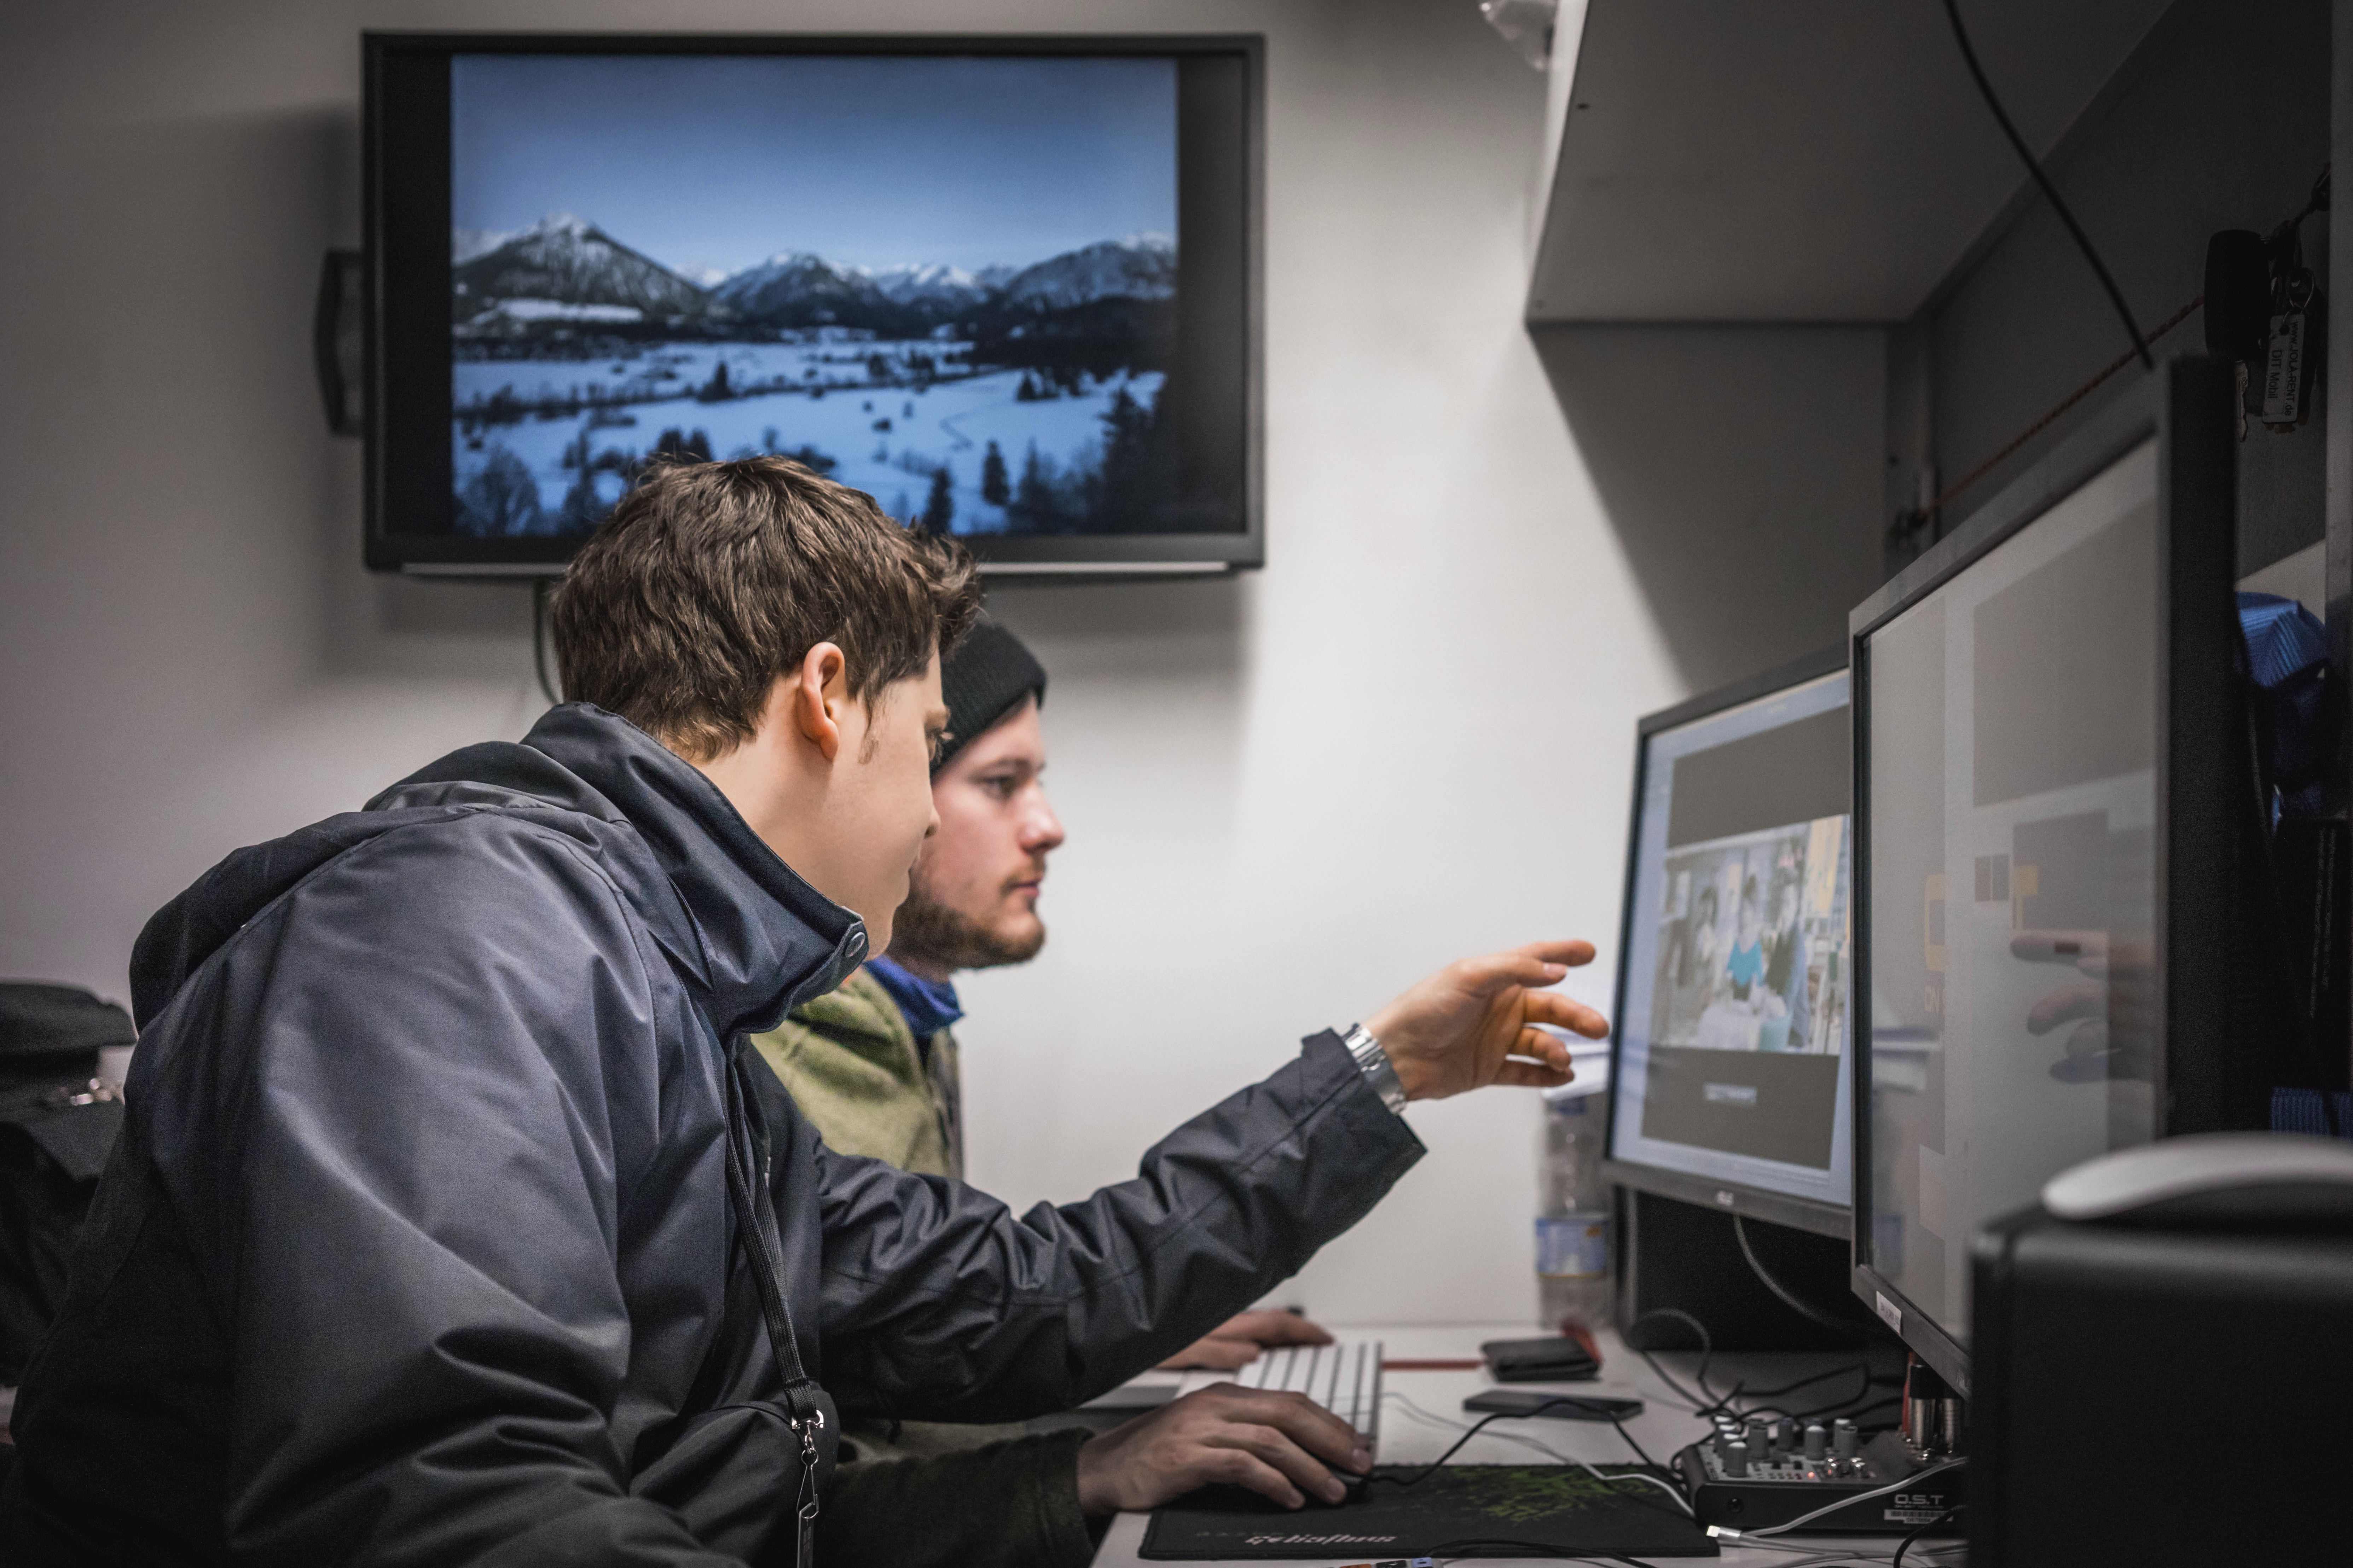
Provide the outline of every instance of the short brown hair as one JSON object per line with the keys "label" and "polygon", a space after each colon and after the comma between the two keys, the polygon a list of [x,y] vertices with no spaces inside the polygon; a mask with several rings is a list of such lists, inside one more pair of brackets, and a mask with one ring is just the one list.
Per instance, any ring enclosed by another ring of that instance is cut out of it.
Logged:
{"label": "short brown hair", "polygon": [[552,600],[553,637],[565,694],[623,716],[693,761],[707,761],[750,739],[775,679],[797,668],[812,646],[830,640],[844,651],[851,697],[868,702],[890,684],[923,673],[934,650],[949,652],[978,615],[976,569],[960,544],[898,525],[866,495],[783,458],[756,457],[724,462],[671,463],[652,468],[578,552]]}

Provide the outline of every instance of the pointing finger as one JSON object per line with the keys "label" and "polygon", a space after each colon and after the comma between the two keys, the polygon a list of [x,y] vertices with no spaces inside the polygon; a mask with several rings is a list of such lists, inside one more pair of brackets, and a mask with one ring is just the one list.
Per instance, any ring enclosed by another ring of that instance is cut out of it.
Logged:
{"label": "pointing finger", "polygon": [[1545,1064],[1507,1058],[1502,1064],[1493,1082],[1498,1086],[1544,1089],[1559,1087],[1573,1080],[1574,1072],[1567,1068],[1556,1068]]}
{"label": "pointing finger", "polygon": [[1566,963],[1537,958],[1524,950],[1490,954],[1463,961],[1453,969],[1457,979],[1473,993],[1487,995],[1512,984],[1534,988],[1551,985],[1564,978],[1569,966]]}
{"label": "pointing finger", "polygon": [[1534,1060],[1562,1073],[1573,1073],[1573,1062],[1567,1047],[1556,1037],[1541,1029],[1523,1026],[1510,1050],[1510,1056]]}
{"label": "pointing finger", "polygon": [[1605,1038],[1610,1030],[1608,1020],[1599,1012],[1565,995],[1546,991],[1531,991],[1525,998],[1525,1016],[1527,1022],[1557,1025],[1591,1038]]}

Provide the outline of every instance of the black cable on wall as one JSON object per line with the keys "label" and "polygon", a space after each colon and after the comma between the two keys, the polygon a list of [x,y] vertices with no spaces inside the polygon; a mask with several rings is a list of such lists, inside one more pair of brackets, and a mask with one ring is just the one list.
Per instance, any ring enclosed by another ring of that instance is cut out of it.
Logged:
{"label": "black cable on wall", "polygon": [[1965,62],[1991,114],[2094,272],[2124,325],[2145,368],[2156,368],[2150,348],[2104,261],[2003,108],[1977,56],[1957,9],[1957,0],[1944,0],[1944,7]]}

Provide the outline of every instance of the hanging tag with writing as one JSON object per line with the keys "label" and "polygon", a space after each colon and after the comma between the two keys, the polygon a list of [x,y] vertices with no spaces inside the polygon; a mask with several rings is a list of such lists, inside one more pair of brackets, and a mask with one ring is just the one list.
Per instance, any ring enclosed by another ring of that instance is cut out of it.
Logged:
{"label": "hanging tag with writing", "polygon": [[2272,316],[2263,387],[2262,418],[2266,425],[2293,426],[2298,422],[2305,353],[2305,314],[2300,310]]}

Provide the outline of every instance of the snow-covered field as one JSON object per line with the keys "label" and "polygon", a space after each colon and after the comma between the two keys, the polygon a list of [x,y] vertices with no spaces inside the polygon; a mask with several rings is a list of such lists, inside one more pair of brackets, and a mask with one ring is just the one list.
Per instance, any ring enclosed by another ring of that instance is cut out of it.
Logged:
{"label": "snow-covered field", "polygon": [[[1003,511],[980,499],[981,468],[987,443],[997,442],[1016,481],[1030,444],[1061,468],[1092,464],[1103,434],[1102,419],[1121,386],[1147,406],[1163,379],[1157,372],[1113,376],[1074,395],[1025,402],[1015,397],[1022,374],[1013,370],[928,385],[871,386],[868,356],[880,353],[897,365],[916,353],[941,355],[963,346],[950,342],[836,342],[796,343],[671,344],[616,360],[460,362],[454,366],[454,399],[459,411],[501,392],[532,405],[586,395],[593,386],[610,395],[673,392],[665,401],[634,403],[602,415],[526,416],[519,424],[481,426],[470,436],[462,416],[452,424],[455,483],[461,491],[498,447],[513,453],[533,472],[550,525],[578,473],[564,465],[565,452],[586,435],[591,458],[610,447],[631,458],[651,451],[665,429],[704,433],[715,458],[811,447],[836,461],[828,477],[871,493],[884,510],[903,520],[922,513],[934,468],[946,465],[953,485],[955,532],[991,532],[1006,526]],[[784,379],[800,389],[703,403],[694,397],[723,358],[733,387]],[[621,494],[619,476],[601,474],[598,493],[609,503]]]}

